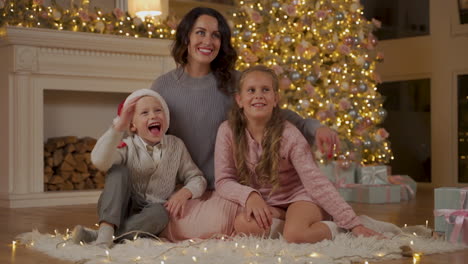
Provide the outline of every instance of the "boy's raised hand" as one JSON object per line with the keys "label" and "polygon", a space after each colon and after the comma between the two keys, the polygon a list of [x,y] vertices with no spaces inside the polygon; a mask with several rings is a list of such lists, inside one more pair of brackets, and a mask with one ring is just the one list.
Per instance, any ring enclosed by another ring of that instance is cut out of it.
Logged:
{"label": "boy's raised hand", "polygon": [[246,202],[246,218],[249,222],[253,213],[253,215],[258,225],[263,229],[267,229],[271,226],[272,222],[272,213],[269,207],[261,196],[255,192],[251,192]]}
{"label": "boy's raised hand", "polygon": [[186,201],[192,197],[192,194],[190,190],[186,188],[181,188],[180,190],[173,194],[170,198],[164,205],[165,207],[168,211],[171,216],[176,218],[178,219],[182,217],[184,212]]}
{"label": "boy's raised hand", "polygon": [[130,100],[122,109],[121,114],[120,112],[120,117],[116,123],[114,125],[115,130],[120,131],[120,132],[125,131],[128,129],[133,118],[133,116],[135,109],[136,102],[142,97],[140,96]]}

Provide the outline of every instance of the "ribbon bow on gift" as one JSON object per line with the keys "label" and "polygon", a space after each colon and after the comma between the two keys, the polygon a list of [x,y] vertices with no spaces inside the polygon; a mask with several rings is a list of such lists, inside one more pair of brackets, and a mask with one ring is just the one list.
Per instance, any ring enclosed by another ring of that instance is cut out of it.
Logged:
{"label": "ribbon bow on gift", "polygon": [[[452,243],[456,243],[461,233],[464,222],[467,217],[468,219],[468,210],[464,209],[464,205],[468,189],[468,187],[464,187],[466,188],[460,189],[460,209],[438,209],[434,210],[434,216],[444,216],[447,223],[455,225],[454,226],[452,233],[449,240]],[[468,232],[464,232],[464,238],[463,240],[466,244],[468,241]],[[453,216],[455,220],[452,223],[451,218]]]}
{"label": "ribbon bow on gift", "polygon": [[405,178],[399,175],[388,176],[388,181],[393,184],[400,185],[407,189],[411,199],[413,199],[415,196],[414,189],[413,191],[409,185],[405,183]]}
{"label": "ribbon bow on gift", "polygon": [[365,167],[361,168],[361,180],[360,178],[361,183],[368,184],[386,184],[388,183],[387,178],[387,168],[384,166],[367,166],[369,167]]}

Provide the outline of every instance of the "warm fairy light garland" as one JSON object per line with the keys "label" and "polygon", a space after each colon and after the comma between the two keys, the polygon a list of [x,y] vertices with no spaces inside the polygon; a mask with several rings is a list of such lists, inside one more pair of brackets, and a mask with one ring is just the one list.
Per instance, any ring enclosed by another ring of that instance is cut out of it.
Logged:
{"label": "warm fairy light garland", "polygon": [[143,20],[137,17],[132,17],[118,8],[109,13],[103,13],[98,7],[94,12],[88,10],[89,0],[82,0],[81,7],[74,6],[70,9],[65,9],[53,1],[51,6],[43,6],[43,0],[0,0],[0,28],[7,25],[31,28],[45,28],[59,30],[66,30],[78,32],[86,32],[117,35],[137,38],[142,37],[150,38],[171,39],[175,37],[175,29],[178,23],[176,17],[170,16],[166,20],[161,21],[148,17]]}
{"label": "warm fairy light garland", "polygon": [[[386,256],[398,254],[404,257],[412,257],[413,263],[417,263],[421,260],[422,253],[413,252],[411,246],[414,245],[414,241],[410,240],[410,245],[400,247],[401,251],[383,253],[379,253],[374,257],[370,257],[364,258],[358,255],[352,255],[337,257],[332,257],[314,252],[298,255],[289,255],[283,249],[279,252],[271,254],[273,252],[262,252],[259,244],[256,244],[253,248],[245,245],[241,245],[237,242],[233,243],[230,248],[236,250],[243,250],[244,256],[249,257],[272,257],[276,258],[278,264],[289,258],[296,261],[303,260],[307,260],[321,258],[327,258],[331,260],[336,261],[348,258],[360,258],[362,262],[351,261],[354,263],[368,263],[368,261],[377,261],[382,260]],[[161,264],[170,264],[169,260],[171,251],[181,250],[179,252],[175,252],[175,254],[187,255],[186,249],[195,248],[199,250],[201,254],[188,255],[194,263],[200,262],[200,256],[209,251],[208,247],[204,244],[214,240],[220,241],[227,244],[232,237],[224,235],[214,235],[212,238],[201,240],[197,242],[191,239],[169,248],[157,255],[152,257],[140,257],[142,256],[131,257],[130,260],[136,262],[150,261],[152,263],[157,263],[153,261],[160,261]],[[58,243],[56,247],[57,249],[65,247],[70,240],[70,232],[68,228],[65,234],[61,235],[56,229],[50,237],[57,237],[62,236],[64,242]],[[35,243],[33,240],[23,244],[15,240],[11,243],[13,255],[17,245],[23,245],[26,247],[34,247]],[[104,250],[105,255],[101,255],[107,263],[112,263],[112,257],[109,250]],[[154,244],[159,246],[165,243],[158,239]],[[405,234],[397,236],[410,237],[412,236]],[[254,259],[253,262],[245,262],[248,263],[256,263]],[[80,243],[81,247],[86,244]]]}

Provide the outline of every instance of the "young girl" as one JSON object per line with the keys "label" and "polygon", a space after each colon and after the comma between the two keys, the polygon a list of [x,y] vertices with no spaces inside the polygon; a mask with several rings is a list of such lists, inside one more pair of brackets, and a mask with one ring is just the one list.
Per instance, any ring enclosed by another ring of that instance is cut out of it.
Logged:
{"label": "young girl", "polygon": [[[278,104],[278,80],[274,72],[265,66],[254,66],[241,74],[233,108],[228,121],[223,122],[218,131],[215,150],[215,184],[217,192],[223,197],[240,204],[246,211],[237,215],[234,225],[236,232],[258,235],[268,232],[273,218],[285,218],[283,236],[287,241],[298,243],[310,243],[333,238],[339,227],[351,230],[354,234],[367,236],[379,234],[363,226],[351,207],[343,200],[329,181],[320,171],[314,162],[308,142],[295,126],[282,118]],[[329,216],[333,217],[334,222],[325,221]],[[249,221],[253,217],[257,221]]]}

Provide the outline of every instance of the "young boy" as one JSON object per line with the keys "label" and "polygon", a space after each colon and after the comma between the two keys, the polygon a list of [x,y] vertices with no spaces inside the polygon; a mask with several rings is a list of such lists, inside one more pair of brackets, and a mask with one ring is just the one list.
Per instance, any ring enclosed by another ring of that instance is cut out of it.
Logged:
{"label": "young boy", "polygon": [[[95,240],[97,245],[110,247],[113,242],[113,235],[120,236],[132,231],[146,232],[157,235],[164,229],[169,220],[169,214],[174,217],[182,217],[186,200],[200,197],[206,189],[206,181],[202,173],[194,163],[182,141],[177,137],[165,134],[169,126],[169,112],[166,102],[157,92],[149,89],[142,89],[134,92],[128,96],[119,112],[119,116],[114,119],[114,123],[97,142],[91,154],[92,163],[100,170],[106,171],[114,165],[119,165],[127,168],[129,177],[122,186],[121,190],[110,189],[105,186],[98,203],[98,210],[100,226],[98,231],[78,226],[73,231],[72,238],[75,243],[84,242],[89,243]],[[174,193],[177,183],[183,183],[183,187]],[[129,137],[122,140],[125,131],[130,133]],[[130,202],[129,208],[125,208],[127,203],[125,199]],[[114,179],[107,177],[106,182]]]}

